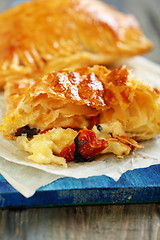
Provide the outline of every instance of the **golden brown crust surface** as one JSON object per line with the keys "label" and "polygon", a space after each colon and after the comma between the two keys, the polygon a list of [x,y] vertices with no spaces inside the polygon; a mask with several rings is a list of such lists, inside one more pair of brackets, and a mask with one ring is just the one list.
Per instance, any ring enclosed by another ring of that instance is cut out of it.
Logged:
{"label": "golden brown crust surface", "polygon": [[0,87],[2,88],[5,82],[18,74],[23,75],[34,73],[38,74],[51,72],[54,70],[58,70],[69,67],[86,66],[97,64],[108,64],[120,58],[143,54],[151,49],[152,45],[145,37],[139,27],[137,22],[133,16],[123,14],[112,8],[96,0],[91,1],[83,0],[36,0],[29,2],[23,3],[8,10],[0,15]]}
{"label": "golden brown crust surface", "polygon": [[8,81],[5,86],[4,90],[6,109],[6,113],[8,114],[16,109],[17,106],[26,93],[28,88],[31,87],[32,87],[36,80],[32,78],[31,77],[26,75],[25,77],[20,75],[21,76],[17,76],[14,78],[12,78],[12,81]]}
{"label": "golden brown crust surface", "polygon": [[[130,102],[130,98],[133,96],[128,85],[128,81],[129,71],[125,67],[121,66],[111,71],[102,66],[94,66],[93,68],[85,67],[74,70],[65,70],[55,71],[49,74],[44,75],[36,81],[36,79],[26,78],[15,79],[7,83],[5,88],[6,96],[6,106],[13,112],[23,97],[31,96],[35,97],[41,94],[47,94],[53,98],[57,100],[65,101],[75,103],[79,105],[85,105],[89,106],[98,110],[109,108],[113,105],[118,105],[120,104],[124,106]],[[120,92],[120,96],[116,97],[116,91]],[[29,89],[29,95],[27,94],[29,86],[32,89]]]}
{"label": "golden brown crust surface", "polygon": [[[15,109],[13,109],[4,119],[0,130],[10,137],[20,128],[27,125],[39,129],[43,130],[55,127],[73,128],[81,129],[84,127],[91,128],[91,121],[93,124],[106,124],[112,128],[111,132],[116,130],[118,135],[126,135],[137,140],[143,140],[148,139],[160,133],[160,105],[159,96],[154,89],[133,78],[130,73],[125,67],[121,66],[111,71],[101,66],[95,66],[91,68],[87,67],[73,70],[62,70],[45,75],[33,84],[32,88],[29,88],[20,102]],[[118,126],[113,128],[113,124],[117,122],[121,123]],[[121,131],[117,129],[122,129]]]}

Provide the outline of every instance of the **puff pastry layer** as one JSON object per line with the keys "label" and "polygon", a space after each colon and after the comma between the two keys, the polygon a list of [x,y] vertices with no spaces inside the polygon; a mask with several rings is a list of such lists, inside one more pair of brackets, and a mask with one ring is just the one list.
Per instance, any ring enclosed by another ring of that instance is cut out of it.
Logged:
{"label": "puff pastry layer", "polygon": [[90,1],[86,0],[37,0],[20,4],[8,10],[0,15],[0,88],[3,88],[6,81],[16,77],[28,75],[33,73],[37,74],[46,73],[65,68],[71,67],[90,66],[96,64],[102,64],[106,65],[119,59],[139,55],[145,53],[151,49],[152,45],[150,41],[146,39],[139,26],[136,20],[133,16],[123,14],[101,2],[94,0]]}
{"label": "puff pastry layer", "polygon": [[[73,70],[67,70],[55,71],[42,77],[23,93],[19,100],[17,99],[16,108],[10,107],[10,113],[4,118],[1,126],[1,130],[6,137],[14,139],[18,137],[21,146],[26,150],[33,153],[32,160],[37,161],[38,158],[41,163],[52,163],[51,159],[44,160],[44,156],[41,158],[35,154],[36,149],[42,150],[36,142],[40,143],[43,138],[43,145],[51,144],[49,148],[56,156],[53,162],[57,164],[59,155],[61,160],[59,164],[65,165],[63,148],[70,147],[65,151],[69,151],[74,148],[69,144],[74,143],[76,134],[81,134],[83,139],[84,132],[81,132],[86,129],[94,133],[97,139],[93,140],[99,148],[99,139],[107,141],[102,143],[104,149],[100,148],[102,153],[112,152],[119,156],[129,154],[131,150],[137,147],[141,147],[136,141],[149,139],[160,133],[160,107],[159,94],[149,86],[133,77],[131,73],[123,65],[111,71],[102,66],[94,66],[92,67],[85,67]],[[72,134],[67,134],[70,142],[62,141],[56,145],[58,140],[52,140],[56,136],[55,131],[59,131],[62,139],[67,128]],[[8,103],[10,98],[9,89],[13,89],[8,85]],[[85,132],[86,136],[90,138],[90,132]],[[12,99],[15,95],[10,91]],[[47,152],[46,148],[43,152]]]}

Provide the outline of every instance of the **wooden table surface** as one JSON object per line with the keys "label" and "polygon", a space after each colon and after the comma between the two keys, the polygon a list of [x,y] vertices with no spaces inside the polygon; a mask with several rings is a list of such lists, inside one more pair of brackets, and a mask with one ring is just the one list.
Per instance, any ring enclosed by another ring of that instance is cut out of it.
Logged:
{"label": "wooden table surface", "polygon": [[[13,239],[34,240],[48,240],[53,239],[60,240],[58,239],[67,240],[86,239],[125,240],[155,240],[160,239],[160,204],[156,204],[137,204],[115,205],[104,205],[84,206],[62,207],[21,209],[11,210],[7,209],[5,210],[0,210],[0,239],[7,240]],[[155,49],[147,56],[152,60],[160,64],[160,0],[104,0],[107,2],[125,12],[132,13],[137,17],[145,33],[155,44]],[[1,10],[6,8],[9,0],[0,0],[0,8]]]}

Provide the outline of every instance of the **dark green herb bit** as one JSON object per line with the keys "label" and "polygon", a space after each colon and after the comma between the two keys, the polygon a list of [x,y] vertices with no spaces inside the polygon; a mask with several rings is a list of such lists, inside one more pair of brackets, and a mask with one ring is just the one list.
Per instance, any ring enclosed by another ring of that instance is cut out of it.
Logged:
{"label": "dark green herb bit", "polygon": [[96,124],[97,130],[101,132],[103,129],[101,125],[100,124]]}
{"label": "dark green herb bit", "polygon": [[90,162],[94,160],[96,158],[94,157],[88,158],[84,158],[80,152],[79,148],[85,144],[86,142],[87,141],[80,140],[80,141],[78,140],[79,134],[75,137],[74,141],[75,145],[74,158],[74,162]]}
{"label": "dark green herb bit", "polygon": [[18,129],[17,130],[14,135],[16,136],[20,136],[24,134],[28,135],[27,136],[27,138],[31,138],[35,135],[37,135],[40,131],[40,129],[34,128],[32,128],[28,125],[27,125],[23,127]]}

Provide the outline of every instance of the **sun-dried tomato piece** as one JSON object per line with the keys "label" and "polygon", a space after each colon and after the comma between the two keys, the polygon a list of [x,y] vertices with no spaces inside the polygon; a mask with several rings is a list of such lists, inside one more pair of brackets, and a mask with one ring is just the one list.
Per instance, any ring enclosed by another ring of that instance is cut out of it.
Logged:
{"label": "sun-dried tomato piece", "polygon": [[102,139],[97,139],[95,134],[93,131],[86,129],[82,129],[84,130],[80,130],[78,134],[74,140],[74,143],[67,147],[66,147],[61,151],[60,156],[65,158],[67,162],[73,161],[74,160],[76,162],[81,162],[92,161],[96,155],[97,155],[101,152],[108,146],[108,142],[106,140]]}

